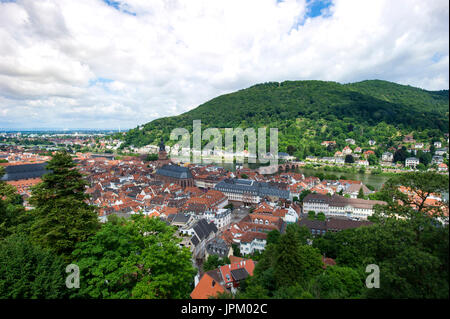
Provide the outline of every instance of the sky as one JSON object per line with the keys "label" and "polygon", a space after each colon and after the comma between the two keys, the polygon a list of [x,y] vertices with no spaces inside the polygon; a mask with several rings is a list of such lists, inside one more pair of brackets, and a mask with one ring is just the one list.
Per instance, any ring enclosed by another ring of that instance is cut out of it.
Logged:
{"label": "sky", "polygon": [[217,96],[267,81],[303,80],[323,80],[344,83],[373,79],[386,80],[430,90],[449,89],[449,4],[447,0],[170,0],[0,0],[0,129],[128,129],[144,124],[156,118],[181,114]]}

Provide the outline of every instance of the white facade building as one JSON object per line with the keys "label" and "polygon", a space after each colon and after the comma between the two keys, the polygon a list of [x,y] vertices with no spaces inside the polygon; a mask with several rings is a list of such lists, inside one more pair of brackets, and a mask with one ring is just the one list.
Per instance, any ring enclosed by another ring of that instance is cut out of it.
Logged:
{"label": "white facade building", "polygon": [[383,205],[387,203],[381,201],[347,198],[343,196],[335,195],[310,194],[305,197],[303,204],[303,213],[308,213],[309,211],[313,211],[317,213],[321,212],[325,214],[326,216],[354,218],[365,220],[374,213],[373,208],[375,204]]}

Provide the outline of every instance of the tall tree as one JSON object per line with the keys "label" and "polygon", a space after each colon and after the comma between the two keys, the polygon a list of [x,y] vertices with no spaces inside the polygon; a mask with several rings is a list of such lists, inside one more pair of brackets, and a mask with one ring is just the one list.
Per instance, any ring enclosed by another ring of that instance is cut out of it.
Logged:
{"label": "tall tree", "polygon": [[[30,219],[30,215],[26,213],[24,208],[22,204],[23,201],[21,197],[17,192],[14,186],[12,186],[3,181],[0,180],[0,239],[4,238],[16,232],[20,228],[22,228],[24,224],[28,223]],[[0,178],[2,177],[4,171],[2,167],[0,167]]]}
{"label": "tall tree", "polygon": [[65,286],[65,279],[67,275],[65,272],[66,265],[61,258],[51,251],[32,244],[27,236],[23,234],[14,234],[0,242],[0,298],[25,299],[49,299],[62,298],[67,296],[67,289]]}
{"label": "tall tree", "polygon": [[195,271],[191,261],[191,254],[188,248],[179,246],[180,239],[175,237],[175,230],[156,218],[149,218],[139,214],[132,216],[131,220],[122,220],[106,223],[101,230],[84,242],[78,243],[73,254],[73,262],[80,267],[80,288],[73,297],[82,298],[139,298],[158,299],[187,298],[193,287]]}
{"label": "tall tree", "polygon": [[99,226],[97,211],[95,207],[88,204],[87,201],[90,196],[84,192],[87,185],[80,172],[76,168],[71,156],[65,152],[58,152],[49,162],[47,168],[51,173],[47,174],[42,177],[42,182],[33,187],[30,202],[34,207],[32,213],[35,218],[30,231],[33,241],[44,247],[52,249],[57,253],[66,257],[70,255],[76,244],[86,240],[98,230]]}
{"label": "tall tree", "polygon": [[363,189],[363,188],[362,186],[359,190],[357,197],[357,198],[361,199],[364,199],[365,197]]}
{"label": "tall tree", "polygon": [[277,252],[273,264],[274,276],[279,287],[292,285],[294,283],[298,283],[303,282],[320,271],[323,264],[318,250],[306,244],[306,239],[304,238],[303,229],[294,224],[290,224],[286,229],[286,233],[281,236],[277,248]]}

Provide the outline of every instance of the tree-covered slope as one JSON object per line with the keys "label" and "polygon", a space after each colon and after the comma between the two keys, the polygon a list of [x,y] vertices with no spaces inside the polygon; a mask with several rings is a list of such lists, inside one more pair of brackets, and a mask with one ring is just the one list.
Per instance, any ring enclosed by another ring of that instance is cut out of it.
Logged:
{"label": "tree-covered slope", "polygon": [[[176,127],[183,127],[192,130],[192,120],[202,120],[202,128],[209,127],[223,128],[228,127],[258,127],[267,126],[279,128],[281,145],[285,144],[291,134],[299,138],[293,143],[299,146],[300,138],[306,136],[316,140],[329,138],[339,139],[338,135],[350,137],[355,128],[359,129],[356,139],[378,126],[387,126],[390,135],[397,134],[397,130],[404,132],[429,132],[428,137],[438,136],[448,131],[448,112],[449,106],[448,91],[428,91],[385,81],[372,80],[348,84],[340,84],[335,82],[313,81],[298,81],[272,82],[255,85],[249,88],[215,98],[190,111],[177,116],[161,118],[148,123],[141,129],[137,128],[129,131],[125,137],[126,145],[140,146],[157,143],[161,136],[167,140],[172,129]],[[336,127],[342,127],[343,132],[332,130]],[[346,128],[350,125],[351,129]]]}

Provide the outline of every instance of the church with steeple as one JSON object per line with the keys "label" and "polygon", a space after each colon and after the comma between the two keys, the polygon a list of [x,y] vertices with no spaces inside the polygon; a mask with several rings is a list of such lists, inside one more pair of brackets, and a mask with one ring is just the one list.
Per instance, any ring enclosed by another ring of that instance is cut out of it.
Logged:
{"label": "church with steeple", "polygon": [[194,186],[194,180],[189,168],[177,165],[173,163],[168,157],[162,137],[159,146],[158,160],[156,161],[156,165],[157,169],[155,175],[155,179],[161,181],[165,183],[175,183],[183,187]]}
{"label": "church with steeple", "polygon": [[171,163],[171,161],[168,157],[168,155],[165,149],[165,145],[163,139],[161,138],[159,146],[158,159],[156,163],[157,168],[158,167],[162,167],[163,166]]}

